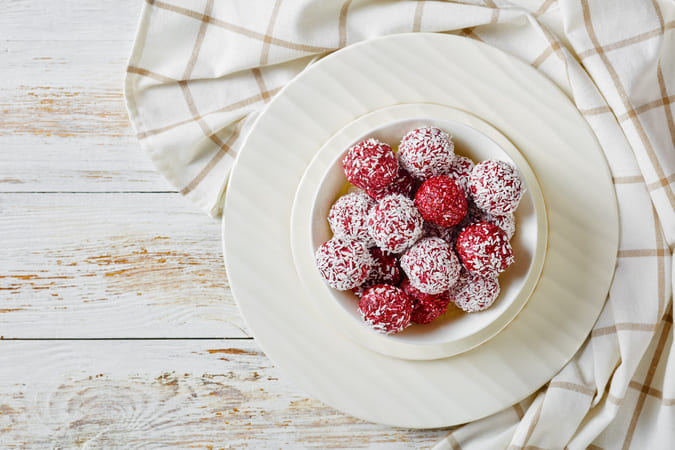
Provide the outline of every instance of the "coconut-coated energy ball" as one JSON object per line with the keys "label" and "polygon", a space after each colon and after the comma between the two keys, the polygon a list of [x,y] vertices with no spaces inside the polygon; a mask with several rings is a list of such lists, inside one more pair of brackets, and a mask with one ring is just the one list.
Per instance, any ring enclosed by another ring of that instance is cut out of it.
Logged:
{"label": "coconut-coated energy ball", "polygon": [[357,240],[334,237],[320,246],[315,253],[315,264],[324,280],[332,287],[339,290],[349,290],[362,284],[368,276],[374,264],[373,258],[364,244]]}
{"label": "coconut-coated energy ball", "polygon": [[520,177],[518,169],[513,165],[507,162],[498,160],[488,160],[477,164],[472,171],[468,183],[471,195],[476,205],[485,212],[495,215],[505,215],[515,211],[525,191],[525,187]]}
{"label": "coconut-coated energy ball", "polygon": [[483,220],[492,223],[496,225],[504,231],[510,241],[511,240],[516,230],[516,225],[515,218],[513,214],[500,215],[500,216],[485,213]]}
{"label": "coconut-coated energy ball", "polygon": [[467,212],[467,200],[464,190],[449,176],[442,175],[432,177],[423,182],[415,195],[415,204],[425,220],[434,223],[443,227],[450,227],[459,224],[464,218]]}
{"label": "coconut-coated energy ball", "polygon": [[450,177],[468,194],[468,179],[475,165],[475,163],[470,158],[456,154],[448,170],[445,174]]}
{"label": "coconut-coated energy ball", "polygon": [[359,309],[365,322],[375,330],[383,334],[398,333],[410,325],[414,302],[404,291],[395,286],[383,284],[371,287],[364,292],[359,303]]}
{"label": "coconut-coated energy ball", "polygon": [[438,294],[428,294],[421,291],[413,286],[408,278],[404,277],[399,286],[402,289],[412,298],[417,301],[437,303],[440,304],[445,304],[450,301],[448,291],[444,291]]}
{"label": "coconut-coated energy ball", "polygon": [[376,202],[363,192],[353,192],[340,197],[332,206],[329,213],[328,218],[329,225],[335,236],[350,238],[358,240],[368,245],[374,244],[374,242],[368,232],[367,225],[367,219],[370,209],[375,206]]}
{"label": "coconut-coated energy ball", "polygon": [[383,250],[393,253],[399,253],[409,247],[417,241],[423,232],[423,219],[412,200],[400,194],[384,197],[370,212],[368,218],[368,231],[378,246]]}
{"label": "coconut-coated energy ball", "polygon": [[435,127],[423,127],[409,131],[400,142],[398,155],[400,163],[413,177],[422,180],[448,172],[454,159],[454,144],[447,133]]}
{"label": "coconut-coated energy ball", "polygon": [[463,271],[458,282],[450,291],[450,295],[455,305],[464,311],[469,313],[483,311],[491,307],[499,295],[500,291],[499,283],[496,277],[485,277],[471,273],[467,271]]}
{"label": "coconut-coated energy ball", "polygon": [[411,197],[415,188],[415,181],[411,175],[406,170],[399,166],[398,172],[392,183],[383,189],[376,191],[367,191],[368,195],[378,201],[388,195],[401,194],[407,197]]}
{"label": "coconut-coated energy ball", "polygon": [[400,263],[412,286],[426,294],[436,295],[448,290],[457,281],[461,269],[461,265],[449,244],[441,238],[432,237],[423,239],[410,248],[401,258]]}
{"label": "coconut-coated energy ball", "polygon": [[368,288],[378,284],[384,284],[397,285],[401,282],[402,274],[399,264],[399,259],[396,255],[383,251],[377,247],[371,247],[369,251],[374,260],[374,264],[366,280],[359,286],[353,289],[354,294],[361,297],[364,291]]}
{"label": "coconut-coated energy ball", "polygon": [[411,319],[413,323],[420,324],[428,324],[434,321],[447,312],[448,306],[450,302],[448,302],[443,306],[438,303],[430,302],[415,301]]}
{"label": "coconut-coated energy ball", "polygon": [[464,267],[471,272],[478,275],[495,277],[513,263],[514,259],[513,251],[505,232],[496,225],[488,222],[479,222],[468,226],[459,234],[456,244],[456,250]]}
{"label": "coconut-coated energy ball", "polygon": [[435,320],[447,311],[448,306],[451,301],[447,291],[442,292],[441,294],[435,295],[426,294],[420,291],[411,285],[407,278],[401,282],[400,288],[410,296],[414,301],[414,306],[412,314],[412,322],[419,324],[428,324]]}
{"label": "coconut-coated energy ball", "polygon": [[516,225],[515,217],[513,214],[497,215],[490,214],[480,209],[470,200],[466,217],[460,225],[459,225],[462,229],[469,225],[480,222],[487,222],[495,224],[505,232],[509,240],[515,235]]}
{"label": "coconut-coated energy ball", "polygon": [[398,173],[398,161],[393,151],[390,146],[375,139],[371,138],[360,142],[349,148],[346,155],[343,160],[343,165],[345,174],[348,181],[354,185],[367,191],[378,191],[383,189],[393,182]]}

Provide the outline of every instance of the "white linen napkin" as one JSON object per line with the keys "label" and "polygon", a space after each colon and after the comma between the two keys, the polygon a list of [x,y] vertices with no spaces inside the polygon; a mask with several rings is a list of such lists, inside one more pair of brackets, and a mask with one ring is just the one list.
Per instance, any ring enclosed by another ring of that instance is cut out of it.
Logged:
{"label": "white linen napkin", "polygon": [[529,398],[490,417],[454,428],[436,447],[453,449],[518,448],[672,448],[675,444],[675,353],[672,322],[672,250],[675,240],[675,3],[668,0],[487,0],[439,1],[349,0],[343,1],[283,0],[146,0],[124,87],[129,114],[140,141],[161,172],[186,196],[211,215],[220,214],[227,176],[245,134],[261,109],[285,84],[317,58],[360,40],[392,33],[426,31],[457,34],[491,44],[534,66],[556,83],[570,97],[596,133],[612,171],[619,204],[621,236],[615,276],[605,308],[584,346],[547,386]]}

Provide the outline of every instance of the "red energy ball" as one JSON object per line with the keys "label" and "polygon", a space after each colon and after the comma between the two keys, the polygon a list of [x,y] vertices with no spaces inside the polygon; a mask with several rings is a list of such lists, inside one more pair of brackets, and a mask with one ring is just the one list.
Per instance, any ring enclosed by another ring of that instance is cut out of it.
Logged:
{"label": "red energy ball", "polygon": [[391,184],[381,190],[375,191],[367,191],[368,195],[374,199],[379,200],[389,195],[400,194],[404,195],[407,197],[411,197],[414,191],[415,185],[415,181],[411,175],[401,167],[399,166],[397,175]]}
{"label": "red energy ball", "polygon": [[411,319],[413,323],[422,324],[429,324],[437,319],[446,312],[449,304],[449,302],[442,306],[436,303],[416,301],[413,310]]}
{"label": "red energy ball", "polygon": [[450,300],[449,296],[448,291],[444,291],[439,294],[428,294],[421,291],[413,286],[408,278],[403,278],[400,284],[400,288],[405,292],[412,298],[417,301],[434,303],[440,305],[446,305]]}
{"label": "red energy ball", "polygon": [[476,165],[470,175],[468,184],[471,195],[476,205],[485,212],[495,215],[503,215],[511,213],[516,209],[525,191],[524,185],[515,166],[504,161],[494,160],[487,160]]}
{"label": "red energy ball", "polygon": [[408,250],[401,258],[401,267],[408,278],[412,286],[426,294],[436,295],[448,290],[458,279],[461,269],[461,265],[448,243],[440,238],[431,237],[421,240]]}
{"label": "red energy ball", "polygon": [[320,245],[315,254],[315,264],[318,269],[320,274],[328,283],[332,287],[339,290],[349,290],[362,284],[368,276],[374,264],[374,261],[369,251],[363,243],[355,240],[335,237]]}
{"label": "red energy ball", "polygon": [[500,287],[496,277],[485,277],[471,273],[467,271],[463,271],[459,281],[451,290],[450,294],[455,305],[464,311],[469,313],[483,311],[491,307],[499,295],[500,291]]}
{"label": "red energy ball", "polygon": [[515,233],[516,227],[515,218],[513,214],[500,215],[500,216],[485,213],[484,217],[484,221],[492,223],[496,225],[504,231],[510,241]]}
{"label": "red energy ball", "polygon": [[414,301],[414,306],[412,314],[412,322],[420,324],[428,324],[435,320],[447,311],[448,306],[450,302],[450,298],[447,291],[437,295],[426,294],[420,291],[410,284],[410,282],[406,277],[399,287],[410,296]]}
{"label": "red energy ball", "polygon": [[497,215],[490,214],[480,209],[470,200],[466,217],[459,226],[459,227],[463,228],[469,225],[480,222],[487,222],[495,224],[505,232],[510,241],[515,233],[516,227],[515,218],[513,214]]}
{"label": "red energy ball", "polygon": [[360,241],[369,246],[374,243],[368,232],[367,225],[367,219],[369,211],[376,204],[368,195],[363,192],[353,192],[345,195],[339,198],[333,205],[330,210],[328,217],[329,225],[335,236],[355,239]]}
{"label": "red energy ball", "polygon": [[423,220],[413,201],[400,194],[384,197],[370,212],[368,218],[368,231],[376,243],[381,249],[398,254],[416,242],[423,232]]}
{"label": "red energy ball", "polygon": [[368,191],[378,191],[383,189],[393,182],[398,173],[398,161],[393,151],[390,146],[375,139],[371,138],[360,142],[349,148],[346,155],[343,160],[344,171],[348,181],[358,187]]}
{"label": "red energy ball", "polygon": [[475,274],[483,276],[496,276],[513,263],[514,259],[513,251],[505,232],[495,224],[484,222],[479,222],[468,226],[458,235],[456,249],[461,261],[466,269]]}
{"label": "red energy ball", "polygon": [[475,163],[469,158],[455,154],[455,157],[452,162],[449,169],[445,174],[453,179],[465,192],[468,196],[468,179],[475,165]]}
{"label": "red energy ball", "polygon": [[434,223],[443,227],[450,227],[459,224],[464,218],[467,212],[468,205],[464,190],[449,176],[442,175],[429,178],[419,188],[415,196],[415,204],[425,220]]}
{"label": "red energy ball", "polygon": [[401,165],[414,177],[422,180],[445,173],[449,170],[454,158],[454,144],[447,133],[435,127],[422,127],[408,132],[400,142],[398,155]]}
{"label": "red energy ball", "polygon": [[380,284],[398,285],[401,281],[402,275],[398,259],[395,255],[383,251],[377,247],[373,247],[369,249],[374,261],[374,264],[367,278],[362,285],[353,289],[354,294],[360,297],[370,287]]}
{"label": "red energy ball", "polygon": [[375,330],[383,334],[398,333],[410,325],[412,313],[414,305],[413,301],[404,291],[397,287],[391,285],[383,284],[371,287],[364,292],[359,303],[359,308],[364,321]]}

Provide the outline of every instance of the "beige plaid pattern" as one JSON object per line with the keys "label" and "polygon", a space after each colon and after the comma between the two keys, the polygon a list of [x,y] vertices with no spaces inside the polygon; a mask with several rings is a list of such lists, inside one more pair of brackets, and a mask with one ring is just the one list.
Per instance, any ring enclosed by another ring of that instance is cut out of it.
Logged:
{"label": "beige plaid pattern", "polygon": [[126,95],[130,117],[142,145],[165,176],[185,195],[211,214],[219,214],[226,180],[244,136],[259,111],[282,87],[313,60],[352,43],[390,33],[427,31],[456,34],[487,42],[531,64],[559,85],[576,105],[596,133],[613,173],[620,211],[621,235],[616,272],[606,305],[590,336],[574,358],[543,389],[503,412],[450,430],[437,448],[468,449],[639,448],[662,449],[675,447],[675,352],[672,322],[672,249],[675,244],[675,3],[667,0],[491,0],[435,1],[205,0],[146,0],[126,79]]}

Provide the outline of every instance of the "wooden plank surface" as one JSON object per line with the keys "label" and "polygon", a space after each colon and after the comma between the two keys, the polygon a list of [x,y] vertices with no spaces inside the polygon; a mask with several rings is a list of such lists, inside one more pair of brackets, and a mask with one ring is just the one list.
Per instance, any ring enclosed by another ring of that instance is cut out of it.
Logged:
{"label": "wooden plank surface", "polygon": [[55,41],[74,40],[81,41],[83,47],[89,43],[110,40],[123,40],[129,42],[133,39],[141,8],[144,2],[140,0],[120,0],[100,2],[81,0],[44,1],[40,0],[1,0],[2,13],[0,19],[1,39],[9,41],[15,40],[34,41]]}
{"label": "wooden plank surface", "polygon": [[248,335],[230,293],[222,257],[219,222],[198,211],[177,193],[52,193],[44,194],[8,193],[0,195],[0,213],[2,224],[0,243],[3,254],[0,273],[0,334],[6,338],[193,337],[238,337]]}
{"label": "wooden plank surface", "polygon": [[300,393],[264,355],[249,335],[233,301],[222,262],[219,225],[180,196],[156,171],[137,143],[123,107],[122,80],[143,0],[97,1],[69,0],[56,2],[0,0],[0,182],[0,448],[202,448],[357,447],[418,448],[432,445],[445,431],[404,430],[366,423],[344,415]]}
{"label": "wooden plank surface", "polygon": [[309,399],[284,380],[283,373],[276,369],[251,340],[191,340],[145,341],[2,342],[0,349],[4,363],[0,367],[0,446],[16,445],[23,448],[195,448],[266,447],[358,448],[370,446],[385,446],[389,448],[414,448],[430,445],[447,432],[442,430],[420,431],[384,427],[345,416],[315,400]]}
{"label": "wooden plank surface", "polygon": [[70,192],[171,191],[175,190],[155,169],[148,156],[141,151],[127,117],[122,90],[123,78],[131,42],[127,41],[95,41],[85,46],[76,41],[5,41],[0,56],[0,130],[0,192]]}

